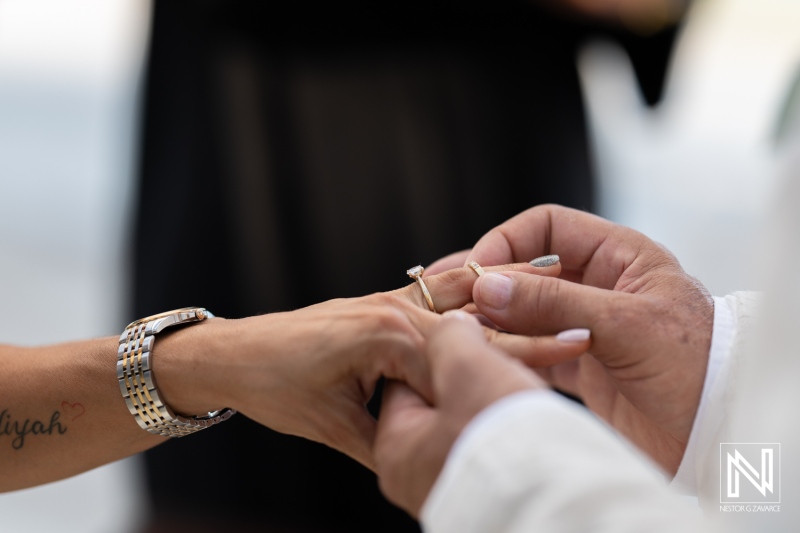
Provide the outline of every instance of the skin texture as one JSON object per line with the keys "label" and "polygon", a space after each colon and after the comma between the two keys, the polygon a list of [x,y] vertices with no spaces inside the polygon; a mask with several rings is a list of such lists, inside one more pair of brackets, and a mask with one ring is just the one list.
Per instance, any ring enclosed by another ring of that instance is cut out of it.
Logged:
{"label": "skin texture", "polygon": [[[364,408],[380,376],[407,381],[428,400],[433,396],[428,365],[423,356],[427,336],[442,317],[430,312],[415,281],[400,290],[357,298],[334,300],[294,311],[233,320],[215,318],[187,327],[167,330],[156,338],[153,354],[153,371],[163,399],[177,414],[196,415],[228,406],[278,431],[313,439],[341,451],[370,468],[374,467],[372,452],[376,424]],[[0,491],[14,490],[61,479],[150,448],[166,440],[141,430],[125,406],[116,379],[117,336],[45,347],[26,348],[0,345],[0,472]],[[460,268],[425,278],[439,311],[462,307],[470,301],[477,274],[469,268]],[[573,357],[583,350],[560,343],[552,337],[532,338],[513,336],[486,329],[483,336],[518,357],[535,352],[547,357]],[[498,269],[544,275],[559,275],[559,266],[536,269],[524,263]],[[223,425],[209,431],[225,431]]]}
{"label": "skin texture", "polygon": [[[375,445],[375,454],[381,489],[387,498],[414,516],[418,516],[421,508],[442,468],[451,447],[465,426],[482,410],[504,396],[528,389],[545,388],[546,384],[533,372],[486,341],[477,320],[464,311],[452,311],[433,330],[426,352],[433,378],[433,401],[429,402],[404,384],[393,382],[385,392]],[[578,346],[585,350],[590,345],[588,340]]]}
{"label": "skin texture", "polygon": [[683,456],[699,402],[706,371],[713,324],[713,298],[699,282],[685,273],[673,254],[640,233],[580,211],[549,205],[531,208],[489,232],[468,253],[450,257],[445,263],[464,258],[488,265],[527,260],[549,254],[559,254],[562,267],[559,279],[536,277],[514,272],[502,273],[507,283],[507,302],[499,296],[497,279],[485,276],[474,285],[474,298],[478,311],[506,331],[527,335],[541,335],[574,328],[589,328],[592,333],[592,353],[562,360],[533,354],[522,356],[525,363],[537,369],[553,386],[581,398],[587,406],[654,458],[669,473],[674,474]]}
{"label": "skin texture", "polygon": [[538,335],[576,328],[590,328],[592,339],[574,343],[584,354],[562,358],[556,352],[514,355],[529,368],[523,368],[483,340],[477,320],[451,314],[431,333],[427,351],[432,379],[433,400],[427,399],[403,384],[394,384],[385,394],[375,446],[377,469],[385,496],[417,517],[457,437],[474,416],[498,399],[521,390],[544,387],[539,375],[552,385],[581,398],[587,406],[648,453],[668,471],[674,473],[681,460],[695,416],[705,375],[713,321],[713,302],[706,289],[683,271],[675,258],[661,246],[637,232],[582,212],[548,204],[530,209],[489,232],[471,249],[442,258],[428,269],[434,273],[473,260],[484,266],[559,254],[563,268],[558,277],[531,276],[523,272],[488,273],[475,282],[473,296],[477,311],[504,330],[526,335]]}

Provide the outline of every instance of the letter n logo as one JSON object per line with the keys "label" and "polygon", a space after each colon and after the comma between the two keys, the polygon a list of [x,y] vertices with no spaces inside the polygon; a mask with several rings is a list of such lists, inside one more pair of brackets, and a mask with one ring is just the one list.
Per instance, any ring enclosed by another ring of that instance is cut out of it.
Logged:
{"label": "letter n logo", "polygon": [[780,503],[780,443],[721,443],[720,448],[720,503]]}

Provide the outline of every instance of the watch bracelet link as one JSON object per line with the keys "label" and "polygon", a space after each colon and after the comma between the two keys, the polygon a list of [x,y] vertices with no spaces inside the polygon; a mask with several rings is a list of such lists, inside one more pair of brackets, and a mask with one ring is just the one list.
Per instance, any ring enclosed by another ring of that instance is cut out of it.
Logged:
{"label": "watch bracelet link", "polygon": [[120,337],[117,360],[117,376],[121,393],[129,410],[140,427],[153,434],[172,437],[180,437],[191,434],[229,419],[237,412],[232,409],[224,409],[209,413],[205,416],[187,417],[175,414],[160,397],[152,367],[152,353],[155,336],[167,327],[184,324],[196,323],[215,316],[204,308],[190,307],[167,312],[145,318],[129,324]]}

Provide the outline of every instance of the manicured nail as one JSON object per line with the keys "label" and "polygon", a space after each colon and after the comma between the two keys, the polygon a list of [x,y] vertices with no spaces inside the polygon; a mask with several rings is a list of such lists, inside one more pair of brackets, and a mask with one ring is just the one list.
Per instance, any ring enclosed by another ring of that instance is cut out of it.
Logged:
{"label": "manicured nail", "polygon": [[580,328],[576,329],[572,329],[561,332],[555,337],[558,341],[566,343],[579,342],[583,342],[589,339],[591,335],[590,330],[585,328]]}
{"label": "manicured nail", "polygon": [[513,281],[508,277],[497,273],[487,273],[481,277],[480,286],[480,294],[484,304],[489,307],[499,310],[506,308],[510,301]]}
{"label": "manicured nail", "polygon": [[529,262],[530,265],[536,267],[545,267],[553,265],[560,261],[560,256],[553,254],[555,255],[548,255],[537,258]]}

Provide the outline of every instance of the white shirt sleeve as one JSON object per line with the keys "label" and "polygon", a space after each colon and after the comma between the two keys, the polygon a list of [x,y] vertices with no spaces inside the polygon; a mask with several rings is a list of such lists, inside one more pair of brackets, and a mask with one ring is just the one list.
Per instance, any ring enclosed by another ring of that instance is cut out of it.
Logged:
{"label": "white shirt sleeve", "polygon": [[423,527],[428,533],[509,533],[537,531],[586,532],[694,531],[699,524],[690,506],[667,489],[658,468],[585,409],[551,391],[539,390],[518,393],[502,399],[486,409],[470,422],[457,440],[421,512]]}
{"label": "white shirt sleeve", "polygon": [[714,297],[714,317],[712,338],[707,369],[701,398],[683,459],[671,484],[672,488],[680,493],[694,496],[697,495],[697,474],[695,466],[697,459],[697,441],[701,432],[711,433],[722,421],[714,418],[718,416],[718,410],[710,401],[711,393],[719,379],[724,384],[727,378],[727,363],[731,354],[736,326],[736,319],[727,298]]}
{"label": "white shirt sleeve", "polygon": [[[429,533],[519,533],[533,531],[583,531],[624,533],[630,531],[698,531],[710,527],[699,519],[697,509],[668,489],[658,468],[587,410],[548,390],[521,392],[500,400],[477,415],[458,438],[421,512],[422,527]],[[719,489],[719,474],[713,470],[718,461],[715,455],[731,398],[730,374],[734,372],[736,353],[752,334],[755,312],[760,296],[756,293],[736,293],[723,298],[715,298],[715,312],[711,351],[703,391],[685,456],[673,483],[676,488],[692,491],[696,486],[702,500],[712,502]]]}

